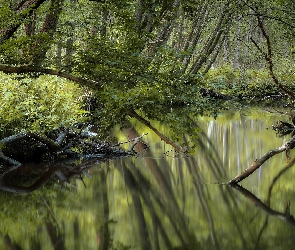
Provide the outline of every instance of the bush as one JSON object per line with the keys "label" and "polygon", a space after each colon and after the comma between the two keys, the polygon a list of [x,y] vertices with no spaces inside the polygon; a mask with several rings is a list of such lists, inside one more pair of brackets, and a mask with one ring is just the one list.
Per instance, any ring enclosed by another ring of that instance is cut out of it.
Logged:
{"label": "bush", "polygon": [[[229,95],[234,96],[241,98],[261,98],[265,97],[269,95],[276,95],[283,92],[274,82],[269,73],[268,69],[248,69],[244,71],[236,69],[229,65],[222,65],[215,69],[210,69],[204,78],[206,83],[207,88],[213,89],[214,91]],[[282,84],[291,90],[295,90],[294,80],[292,75],[281,72],[276,72],[277,77]]]}
{"label": "bush", "polygon": [[45,133],[43,132],[63,126],[68,126],[78,121],[84,121],[86,111],[82,110],[82,98],[83,90],[77,85],[69,81],[53,76],[41,76],[37,78],[21,78],[19,81],[17,75],[12,76],[3,74],[0,74],[0,91],[2,94],[0,97],[0,136],[2,137],[23,131],[31,131]]}

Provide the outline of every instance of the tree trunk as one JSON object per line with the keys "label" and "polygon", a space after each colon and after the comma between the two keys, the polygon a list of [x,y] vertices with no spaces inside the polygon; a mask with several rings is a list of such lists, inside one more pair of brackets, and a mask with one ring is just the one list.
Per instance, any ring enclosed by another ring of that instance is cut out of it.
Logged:
{"label": "tree trunk", "polygon": [[26,1],[22,1],[11,8],[13,9],[18,16],[18,20],[7,27],[3,28],[0,32],[0,44],[9,39],[17,30],[25,20],[25,19],[29,17],[33,14],[34,10],[38,9],[40,5],[46,1],[47,0],[28,0]]}

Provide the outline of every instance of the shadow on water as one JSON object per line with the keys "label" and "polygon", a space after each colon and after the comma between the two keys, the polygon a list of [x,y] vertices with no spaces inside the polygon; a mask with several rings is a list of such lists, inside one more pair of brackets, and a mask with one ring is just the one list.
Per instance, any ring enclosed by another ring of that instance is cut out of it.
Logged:
{"label": "shadow on water", "polygon": [[[201,132],[196,139],[199,146],[196,155],[190,156],[169,157],[162,152],[160,158],[152,143],[149,152],[144,156],[113,159],[90,160],[82,162],[67,162],[54,164],[27,166],[3,171],[0,177],[0,189],[4,191],[0,194],[1,224],[0,235],[2,239],[0,249],[289,249],[294,243],[293,236],[295,223],[289,201],[282,206],[279,198],[292,197],[293,189],[285,178],[293,173],[295,159],[273,177],[271,183],[265,182],[266,189],[259,190],[259,195],[254,195],[258,188],[247,189],[237,185],[230,187],[224,183],[236,173],[236,169],[229,169],[230,157],[237,158],[231,151],[230,146],[235,149],[241,147],[237,138],[232,136],[238,130],[232,125],[228,127],[220,127],[221,134],[210,125],[207,132]],[[129,138],[139,137],[139,132],[132,126],[125,132]],[[135,150],[141,152],[146,149],[146,142],[136,144]],[[245,143],[251,146],[251,138],[246,137]],[[217,142],[213,134],[222,138]],[[239,161],[248,161],[240,155]],[[192,139],[185,135],[183,141]],[[247,152],[251,152],[254,148],[247,148]],[[285,181],[287,186],[280,187]],[[279,217],[282,223],[275,221]]]}
{"label": "shadow on water", "polygon": [[88,170],[96,164],[107,161],[109,158],[99,158],[97,159],[85,160],[81,159],[73,161],[69,160],[65,161],[60,161],[57,163],[51,163],[37,164],[16,166],[5,169],[1,169],[0,180],[0,190],[9,192],[17,194],[27,194],[32,192],[42,187],[46,183],[50,180],[53,181],[57,181],[70,182],[70,180],[79,177],[83,183],[82,174],[86,174]]}

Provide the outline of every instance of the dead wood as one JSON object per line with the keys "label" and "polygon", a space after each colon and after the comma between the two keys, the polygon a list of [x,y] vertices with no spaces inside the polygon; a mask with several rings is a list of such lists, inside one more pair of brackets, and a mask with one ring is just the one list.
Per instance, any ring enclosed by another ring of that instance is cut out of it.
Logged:
{"label": "dead wood", "polygon": [[161,139],[162,140],[168,144],[170,144],[175,150],[179,152],[184,153],[186,154],[188,151],[180,146],[179,146],[172,141],[160,132],[153,126],[151,124],[149,121],[139,115],[133,110],[128,110],[127,113],[130,116],[137,119],[139,121],[145,125],[157,134]]}
{"label": "dead wood", "polygon": [[262,166],[262,164],[275,155],[282,152],[286,151],[286,154],[287,160],[290,160],[290,149],[293,149],[295,146],[295,136],[292,136],[290,140],[278,148],[276,149],[271,150],[265,154],[260,158],[255,160],[251,165],[249,168],[248,168],[242,173],[238,175],[234,178],[229,181],[228,184],[231,185],[239,183],[241,181],[246,178],[250,175],[261,166]]}
{"label": "dead wood", "polygon": [[[136,154],[133,150],[134,145],[127,151],[115,145],[115,146],[107,142],[103,142],[97,138],[97,134],[93,132],[89,131],[90,126],[89,125],[84,128],[82,123],[68,128],[63,128],[49,132],[45,135],[29,132],[24,132],[7,137],[0,140],[0,166],[18,166],[24,163],[34,163],[46,161],[55,162],[66,159],[89,159],[106,157],[127,156]],[[135,145],[139,140],[134,140]]]}

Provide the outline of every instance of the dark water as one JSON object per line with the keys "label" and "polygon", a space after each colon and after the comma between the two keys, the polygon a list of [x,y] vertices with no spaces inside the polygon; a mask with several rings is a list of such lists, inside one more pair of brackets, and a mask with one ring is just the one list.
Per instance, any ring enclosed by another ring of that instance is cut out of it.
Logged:
{"label": "dark water", "polygon": [[[282,145],[287,138],[277,138],[272,130],[265,129],[273,123],[273,118],[261,114],[256,118],[239,116],[221,117],[216,120],[208,120],[199,121],[204,131],[196,138],[186,137],[186,140],[199,140],[199,148],[191,156],[177,155],[154,134],[146,128],[139,125],[125,132],[116,132],[119,140],[125,140],[127,132],[130,136],[149,132],[143,139],[151,147],[136,157],[122,158],[99,163],[67,183],[50,181],[40,188],[37,184],[35,191],[22,195],[1,191],[0,196],[1,221],[0,234],[0,249],[293,249],[295,242],[295,224],[292,214],[294,214],[295,192],[294,179],[295,167],[288,165],[284,154],[277,155],[241,183],[242,187],[234,188],[224,184],[249,166],[255,160],[268,151]],[[168,133],[164,127],[160,126],[161,133]]]}

